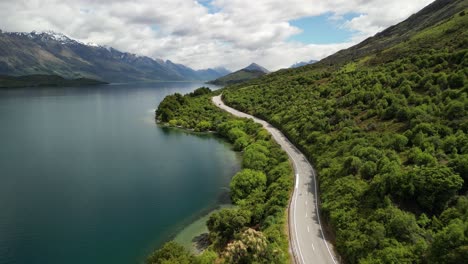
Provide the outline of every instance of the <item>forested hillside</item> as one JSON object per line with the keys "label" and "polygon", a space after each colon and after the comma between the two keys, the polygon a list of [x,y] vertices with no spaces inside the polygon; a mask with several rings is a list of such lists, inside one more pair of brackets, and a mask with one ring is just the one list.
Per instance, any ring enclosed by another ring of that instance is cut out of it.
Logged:
{"label": "forested hillside", "polygon": [[[436,1],[431,7],[408,19],[418,30],[401,39],[397,36],[409,23],[405,22],[387,32],[386,38],[397,41],[363,50],[351,59],[340,56],[320,63],[295,69],[279,71],[245,84],[224,88],[223,98],[228,105],[266,120],[284,132],[308,157],[315,165],[319,175],[321,206],[324,217],[334,232],[337,249],[344,263],[465,263],[468,258],[468,90],[468,29],[467,1]],[[440,3],[443,3],[444,17],[431,24],[420,18],[440,16]],[[424,27],[418,27],[416,23],[424,23]]]}
{"label": "forested hillside", "polygon": [[53,87],[80,86],[100,85],[108,83],[100,81],[85,78],[71,79],[66,79],[60,76],[56,75],[36,75],[14,76],[10,76],[0,75],[0,88],[8,88],[31,87],[47,87],[45,86]]}

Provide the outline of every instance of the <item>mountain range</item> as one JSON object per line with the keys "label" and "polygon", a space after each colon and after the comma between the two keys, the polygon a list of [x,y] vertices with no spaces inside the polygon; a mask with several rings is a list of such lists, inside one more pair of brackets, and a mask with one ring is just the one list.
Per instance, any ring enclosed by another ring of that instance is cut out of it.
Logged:
{"label": "mountain range", "polygon": [[260,77],[269,73],[270,73],[270,71],[263,67],[255,63],[253,63],[248,66],[237,71],[228,74],[224,76],[209,82],[207,83],[218,85],[223,85],[236,84],[244,82]]}
{"label": "mountain range", "polygon": [[311,64],[318,62],[317,60],[311,60],[309,61],[304,61],[298,62],[294,64],[291,66],[289,67],[292,68],[296,68]]}
{"label": "mountain range", "polygon": [[97,45],[92,43],[86,44],[70,38],[63,34],[50,31],[25,33],[21,32],[0,32],[0,74],[15,76],[37,74],[58,75],[67,78],[89,78],[106,81],[118,82],[141,81],[176,81],[211,80],[230,73],[226,68],[195,70],[181,64],[175,63],[169,60],[155,59],[145,56],[140,56],[126,52],[122,52],[111,47]]}

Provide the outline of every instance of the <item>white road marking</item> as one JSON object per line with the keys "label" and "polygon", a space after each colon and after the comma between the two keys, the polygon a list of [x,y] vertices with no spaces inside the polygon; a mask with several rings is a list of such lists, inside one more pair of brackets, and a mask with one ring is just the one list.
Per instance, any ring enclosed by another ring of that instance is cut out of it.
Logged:
{"label": "white road marking", "polygon": [[[293,156],[288,149],[289,148],[299,152],[292,143],[287,140],[287,139],[281,132],[264,121],[247,114],[243,113],[224,104],[221,99],[221,96],[216,96],[211,100],[215,101],[219,100],[219,107],[229,112],[237,114],[239,116],[250,118],[257,122],[262,124],[272,135],[273,137],[282,147],[288,154],[293,163],[295,172],[299,168],[297,167],[295,158],[301,159],[305,158],[302,153]],[[299,245],[296,222],[297,222],[296,212],[297,198],[299,195],[296,190],[293,193],[293,217],[295,237],[295,243],[302,263],[305,263],[301,248]],[[327,249],[332,261],[336,264],[336,262],[325,238],[321,224],[318,203],[317,199],[315,199],[315,208],[317,215],[320,232],[321,232],[323,241]],[[314,193],[311,195],[318,195],[317,186],[317,177],[314,170],[312,166],[309,162],[305,162],[311,169],[313,177],[314,185]],[[299,174],[296,173],[296,189],[298,189],[299,179]],[[313,249],[315,250],[313,243],[312,245]],[[308,232],[309,230],[309,226],[307,226]],[[306,196],[309,194],[306,192]]]}
{"label": "white road marking", "polygon": [[308,214],[307,210],[305,216],[307,219]]}
{"label": "white road marking", "polygon": [[311,244],[314,251],[315,251],[315,247],[314,247],[313,243]]}
{"label": "white road marking", "polygon": [[309,226],[307,226],[307,231],[310,232]]}

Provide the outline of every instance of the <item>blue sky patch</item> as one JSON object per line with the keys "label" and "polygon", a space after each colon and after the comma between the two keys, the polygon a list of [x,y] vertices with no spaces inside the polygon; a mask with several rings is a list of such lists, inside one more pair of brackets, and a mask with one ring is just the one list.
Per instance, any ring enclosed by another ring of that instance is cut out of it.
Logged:
{"label": "blue sky patch", "polygon": [[290,41],[297,41],[306,44],[322,44],[341,43],[350,40],[355,32],[345,28],[342,26],[344,22],[360,15],[359,14],[351,13],[343,15],[339,20],[332,19],[332,13],[328,13],[318,16],[306,17],[290,21],[289,22],[291,25],[301,29],[303,32],[289,38]]}
{"label": "blue sky patch", "polygon": [[208,9],[208,12],[211,14],[213,14],[219,11],[219,8],[216,7],[212,5],[212,0],[198,0],[197,2]]}

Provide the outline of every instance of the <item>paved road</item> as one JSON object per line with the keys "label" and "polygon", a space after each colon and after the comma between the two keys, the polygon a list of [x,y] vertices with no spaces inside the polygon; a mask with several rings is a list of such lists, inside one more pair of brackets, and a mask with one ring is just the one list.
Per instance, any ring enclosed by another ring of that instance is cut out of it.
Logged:
{"label": "paved road", "polygon": [[332,245],[326,241],[321,225],[318,211],[316,175],[313,168],[304,155],[278,130],[265,121],[239,111],[228,106],[223,103],[220,96],[216,96],[211,99],[215,105],[228,112],[236,116],[241,117],[251,118],[256,122],[262,124],[264,128],[268,130],[276,141],[288,154],[294,165],[296,178],[294,191],[289,210],[289,219],[290,245],[295,261],[300,264],[318,263],[337,264],[338,262],[334,256]]}

